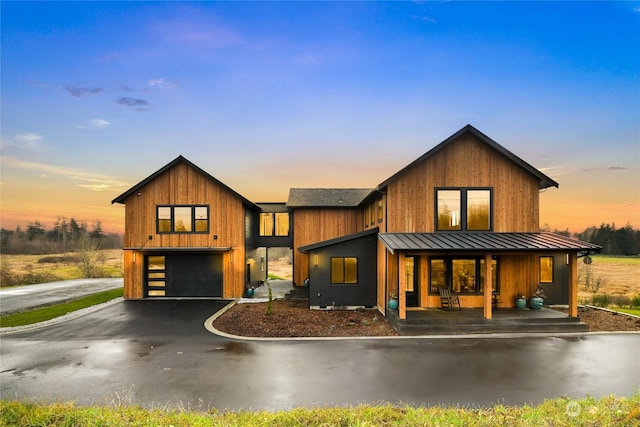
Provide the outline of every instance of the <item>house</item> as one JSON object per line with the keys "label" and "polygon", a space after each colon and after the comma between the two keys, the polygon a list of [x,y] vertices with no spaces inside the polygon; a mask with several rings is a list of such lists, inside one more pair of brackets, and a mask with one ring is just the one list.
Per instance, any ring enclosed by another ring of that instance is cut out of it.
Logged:
{"label": "house", "polygon": [[539,192],[559,184],[469,124],[375,187],[362,189],[291,189],[287,203],[252,203],[181,156],[112,201],[125,204],[125,297],[131,299],[184,296],[241,297],[249,284],[266,279],[265,248],[292,247],[294,285],[308,284],[311,308],[374,307],[386,314],[389,293],[399,295],[398,319],[406,319],[407,311],[440,307],[439,287],[445,287],[458,296],[462,307],[483,309],[484,319],[491,319],[495,307],[513,307],[515,295],[530,296],[537,288],[544,288],[548,304],[569,304],[569,316],[577,317],[577,258],[600,250],[599,246],[550,233],[539,233]]}

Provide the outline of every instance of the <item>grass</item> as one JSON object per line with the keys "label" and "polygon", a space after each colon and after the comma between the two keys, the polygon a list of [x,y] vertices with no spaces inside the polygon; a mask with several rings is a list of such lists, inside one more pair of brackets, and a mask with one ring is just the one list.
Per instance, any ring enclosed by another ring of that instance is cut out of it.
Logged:
{"label": "grass", "polygon": [[70,403],[41,404],[12,401],[0,401],[0,425],[15,426],[89,426],[104,425],[151,426],[314,426],[439,426],[569,426],[590,425],[601,426],[610,425],[631,426],[640,424],[640,392],[628,397],[607,396],[598,399],[589,397],[578,400],[560,398],[548,400],[537,406],[510,406],[498,405],[480,408],[445,407],[437,406],[426,408],[386,404],[377,406],[361,405],[355,407],[323,408],[298,408],[287,411],[269,412],[236,411],[220,412],[214,409],[208,411],[183,408],[174,410],[162,409],[147,410],[136,406],[125,405],[115,402],[114,406],[95,407],[80,407]]}
{"label": "grass", "polygon": [[626,265],[640,266],[640,257],[636,256],[621,256],[599,255],[592,255],[593,261],[595,263],[601,264]]}
{"label": "grass", "polygon": [[640,316],[640,308],[616,308],[615,311],[634,315],[639,316]]}
{"label": "grass", "polygon": [[5,327],[24,326],[49,320],[84,308],[103,303],[122,296],[123,292],[123,288],[118,288],[94,294],[75,300],[50,306],[35,309],[20,313],[0,317],[0,326]]}

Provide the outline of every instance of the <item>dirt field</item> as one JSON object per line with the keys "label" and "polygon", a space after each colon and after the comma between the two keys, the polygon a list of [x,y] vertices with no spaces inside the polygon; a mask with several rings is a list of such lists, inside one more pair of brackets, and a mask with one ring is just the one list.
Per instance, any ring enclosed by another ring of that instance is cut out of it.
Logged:
{"label": "dirt field", "polygon": [[[596,287],[597,289],[596,294],[606,294],[610,296],[624,296],[631,298],[640,294],[640,257],[622,257],[592,256],[593,261],[591,265],[587,266],[579,259],[579,279],[578,296],[579,301],[584,300],[589,300],[593,294]],[[588,290],[585,285],[585,276],[589,267],[591,268],[592,276],[592,283],[598,286],[593,286]]]}
{"label": "dirt field", "polygon": [[[24,275],[27,274],[50,274],[55,276],[62,280],[74,279],[80,277],[78,270],[78,263],[73,252],[68,252],[63,254],[29,255],[0,255],[0,264],[4,270],[7,268],[14,274]],[[120,249],[112,249],[110,250],[102,250],[99,254],[99,264],[105,268],[110,276],[115,277],[121,277],[123,266],[123,251]]]}

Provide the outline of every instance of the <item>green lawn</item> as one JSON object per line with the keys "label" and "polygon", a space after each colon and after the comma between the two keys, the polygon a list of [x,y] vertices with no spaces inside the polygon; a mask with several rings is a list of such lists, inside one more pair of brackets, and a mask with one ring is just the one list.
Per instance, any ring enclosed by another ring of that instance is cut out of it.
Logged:
{"label": "green lawn", "polygon": [[613,310],[620,312],[639,316],[640,316],[640,308],[626,309],[628,308],[617,308]]}
{"label": "green lawn", "polygon": [[27,325],[45,321],[85,308],[95,305],[103,303],[122,296],[123,292],[123,288],[119,288],[90,295],[73,301],[35,309],[20,313],[0,317],[0,327],[10,327]]}

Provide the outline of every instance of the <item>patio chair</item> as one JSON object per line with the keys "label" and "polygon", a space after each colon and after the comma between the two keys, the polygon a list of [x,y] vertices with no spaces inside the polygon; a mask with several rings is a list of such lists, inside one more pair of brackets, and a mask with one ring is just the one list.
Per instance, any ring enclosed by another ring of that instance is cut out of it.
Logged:
{"label": "patio chair", "polygon": [[461,308],[459,297],[457,295],[453,295],[448,287],[440,286],[439,290],[441,305],[441,309],[445,309],[450,310],[453,308],[454,304],[457,304],[459,311]]}

